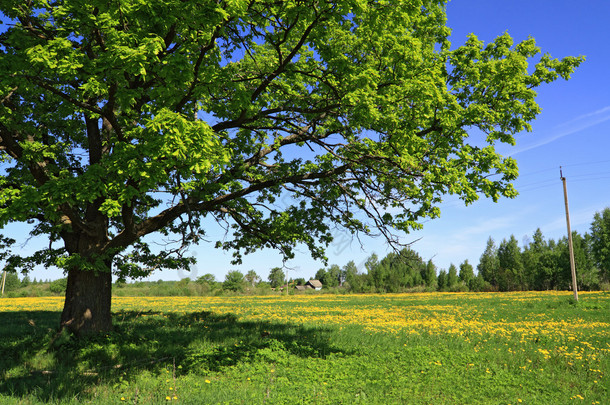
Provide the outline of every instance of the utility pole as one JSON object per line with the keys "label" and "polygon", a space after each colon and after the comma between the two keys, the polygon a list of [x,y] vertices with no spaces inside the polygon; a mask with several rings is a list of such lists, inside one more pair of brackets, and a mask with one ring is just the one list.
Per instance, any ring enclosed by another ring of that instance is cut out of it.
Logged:
{"label": "utility pole", "polygon": [[3,297],[5,284],[6,276],[6,271],[3,272],[1,291],[1,294]]}
{"label": "utility pole", "polygon": [[569,211],[567,189],[566,183],[566,179],[563,175],[561,165],[560,167],[560,179],[562,180],[563,186],[565,206],[567,226],[568,238],[569,252],[571,271],[572,279],[572,283],[575,301],[578,301],[578,295],[576,273],[574,256],[572,235],[571,231]]}

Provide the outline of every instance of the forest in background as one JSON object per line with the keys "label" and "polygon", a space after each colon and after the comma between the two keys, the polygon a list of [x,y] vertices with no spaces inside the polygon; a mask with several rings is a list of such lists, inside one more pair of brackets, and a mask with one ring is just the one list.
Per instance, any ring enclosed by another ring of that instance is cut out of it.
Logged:
{"label": "forest in background", "polygon": [[[526,237],[522,248],[514,235],[504,239],[498,244],[490,237],[476,267],[467,260],[458,265],[451,264],[448,269],[438,270],[432,260],[426,262],[412,249],[406,248],[397,253],[390,253],[380,261],[374,253],[365,263],[366,273],[359,273],[354,263],[350,262],[342,268],[336,265],[318,271],[315,277],[328,287],[342,287],[355,292],[400,292],[416,290],[429,291],[515,291],[538,290],[566,290],[572,288],[568,241],[567,236],[557,240],[545,238],[539,227],[531,237]],[[588,234],[572,232],[573,246],[577,277],[577,288],[584,290],[610,289],[610,207],[595,214]]]}
{"label": "forest in background", "polygon": [[[497,244],[491,237],[476,266],[465,260],[458,265],[451,264],[448,269],[438,269],[432,260],[424,261],[416,251],[407,246],[398,252],[392,252],[380,259],[373,253],[365,262],[362,272],[352,260],[343,266],[335,264],[319,269],[313,278],[321,281],[324,287],[322,291],[354,293],[391,293],[417,291],[445,291],[454,292],[552,290],[567,290],[572,288],[567,236],[558,240],[546,239],[538,228],[531,237],[524,238],[523,246],[519,246],[518,240],[512,235]],[[306,283],[305,278],[287,279],[283,268],[274,267],[265,280],[252,270],[244,274],[237,270],[228,271],[224,281],[218,281],[211,272],[193,280],[186,278],[179,281],[139,281],[114,283],[113,294],[117,296],[182,296],[238,294],[271,294],[281,292],[295,293],[295,287]],[[610,207],[595,214],[588,233],[572,232],[578,290],[610,290]],[[65,293],[66,279],[53,280],[32,280],[26,275],[21,278],[16,273],[7,273],[3,295],[10,297],[61,295]]]}

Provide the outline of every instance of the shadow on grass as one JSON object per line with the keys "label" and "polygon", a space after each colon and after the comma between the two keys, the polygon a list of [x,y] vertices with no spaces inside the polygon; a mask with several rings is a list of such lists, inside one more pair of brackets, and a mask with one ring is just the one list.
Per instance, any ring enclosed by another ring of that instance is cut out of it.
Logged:
{"label": "shadow on grass", "polygon": [[17,398],[26,397],[45,402],[74,398],[87,399],[94,385],[103,384],[113,387],[131,381],[144,370],[155,373],[170,369],[174,373],[191,373],[204,375],[221,371],[226,367],[251,362],[275,363],[281,356],[322,357],[342,351],[332,347],[329,337],[331,330],[323,328],[310,328],[292,324],[240,321],[233,315],[218,315],[207,312],[197,312],[185,314],[150,312],[120,312],[114,314],[115,331],[106,335],[80,340],[65,334],[57,334],[55,327],[59,324],[60,312],[0,312],[0,394]]}

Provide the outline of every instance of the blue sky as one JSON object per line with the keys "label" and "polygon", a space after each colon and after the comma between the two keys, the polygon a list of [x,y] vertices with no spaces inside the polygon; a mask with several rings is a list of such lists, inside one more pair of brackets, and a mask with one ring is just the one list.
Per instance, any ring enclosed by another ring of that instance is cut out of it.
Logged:
{"label": "blue sky", "polygon": [[[481,200],[467,207],[450,196],[441,206],[441,218],[425,223],[424,230],[404,236],[403,242],[419,240],[411,246],[425,259],[432,259],[439,268],[446,268],[452,263],[457,265],[467,258],[475,267],[490,235],[497,243],[513,234],[521,242],[539,227],[547,238],[558,239],[566,234],[566,227],[563,194],[559,173],[560,165],[567,180],[572,228],[581,233],[588,232],[594,213],[610,205],[610,47],[607,42],[610,37],[610,1],[600,0],[577,2],[562,0],[521,0],[501,1],[479,0],[454,0],[448,4],[448,24],[453,30],[451,41],[456,47],[465,42],[467,34],[473,33],[486,43],[507,31],[517,42],[531,36],[536,38],[538,46],[555,57],[586,55],[586,60],[568,81],[555,82],[540,89],[538,99],[543,111],[533,123],[533,132],[518,134],[516,147],[501,147],[500,151],[517,159],[521,175],[515,184],[520,195],[513,200],[504,199],[495,204],[490,200]],[[230,265],[231,254],[214,249],[211,243],[192,247],[191,252],[199,261],[190,272],[167,271],[154,273],[149,279],[175,280],[185,277],[195,278],[210,272],[220,281],[229,270],[237,269],[244,273],[253,268],[264,280],[272,267],[282,266],[281,256],[271,250],[245,257],[242,266]],[[349,235],[337,231],[334,242],[328,250],[329,263],[343,266],[351,259],[364,270],[363,262],[374,252],[381,258],[390,251],[383,239],[361,239],[363,246]],[[312,259],[303,247],[295,259],[287,263],[287,277],[312,277],[323,264]],[[37,270],[30,276],[43,279],[62,277],[59,270]],[[212,227],[209,232],[210,240],[221,239],[224,231]],[[5,228],[6,236],[18,231],[19,225]],[[33,241],[28,249],[42,241]]]}
{"label": "blue sky", "polygon": [[[601,0],[580,3],[566,0],[521,0],[501,1],[479,0],[454,0],[447,5],[448,25],[453,29],[451,41],[455,47],[465,42],[467,34],[473,33],[486,43],[507,31],[517,42],[533,36],[542,50],[556,57],[586,55],[586,60],[568,81],[559,81],[540,89],[538,101],[543,110],[533,125],[533,132],[518,134],[516,147],[502,147],[500,151],[517,159],[521,175],[515,184],[520,194],[517,198],[494,203],[490,200],[481,200],[467,207],[450,196],[442,206],[441,218],[425,223],[423,231],[405,235],[404,242],[419,240],[411,246],[425,259],[432,259],[439,268],[447,268],[452,263],[457,265],[467,259],[476,266],[490,236],[498,243],[512,234],[521,242],[539,227],[547,238],[558,239],[566,235],[566,227],[563,191],[559,171],[560,165],[567,180],[572,229],[582,233],[588,232],[594,213],[610,205],[610,47],[607,42],[610,37],[610,26],[607,22],[610,12],[610,2]],[[282,265],[280,257],[271,250],[246,257],[242,266],[230,266],[230,254],[216,251],[204,245],[192,249],[199,261],[191,277],[210,272],[222,279],[227,270],[235,268],[245,272],[252,268],[265,279],[271,267]],[[363,246],[349,235],[337,232],[334,244],[327,251],[330,262],[343,266],[351,259],[364,270],[363,262],[374,252],[381,257],[390,252],[383,239],[362,239]],[[311,259],[305,249],[288,264],[288,277],[312,277],[322,264]],[[153,274],[152,279],[187,275]]]}

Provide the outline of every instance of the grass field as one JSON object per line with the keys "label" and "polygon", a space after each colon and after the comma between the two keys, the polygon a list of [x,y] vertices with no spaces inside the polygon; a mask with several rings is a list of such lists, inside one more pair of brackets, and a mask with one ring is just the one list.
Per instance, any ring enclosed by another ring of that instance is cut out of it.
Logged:
{"label": "grass field", "polygon": [[389,295],[313,295],[238,297],[113,298],[115,332],[82,342],[55,332],[63,302],[57,297],[0,299],[0,404],[46,404],[50,403],[141,404],[181,403],[186,404],[513,404],[610,404],[610,292],[582,293],[580,303],[574,303],[569,292],[520,293],[432,293]]}

